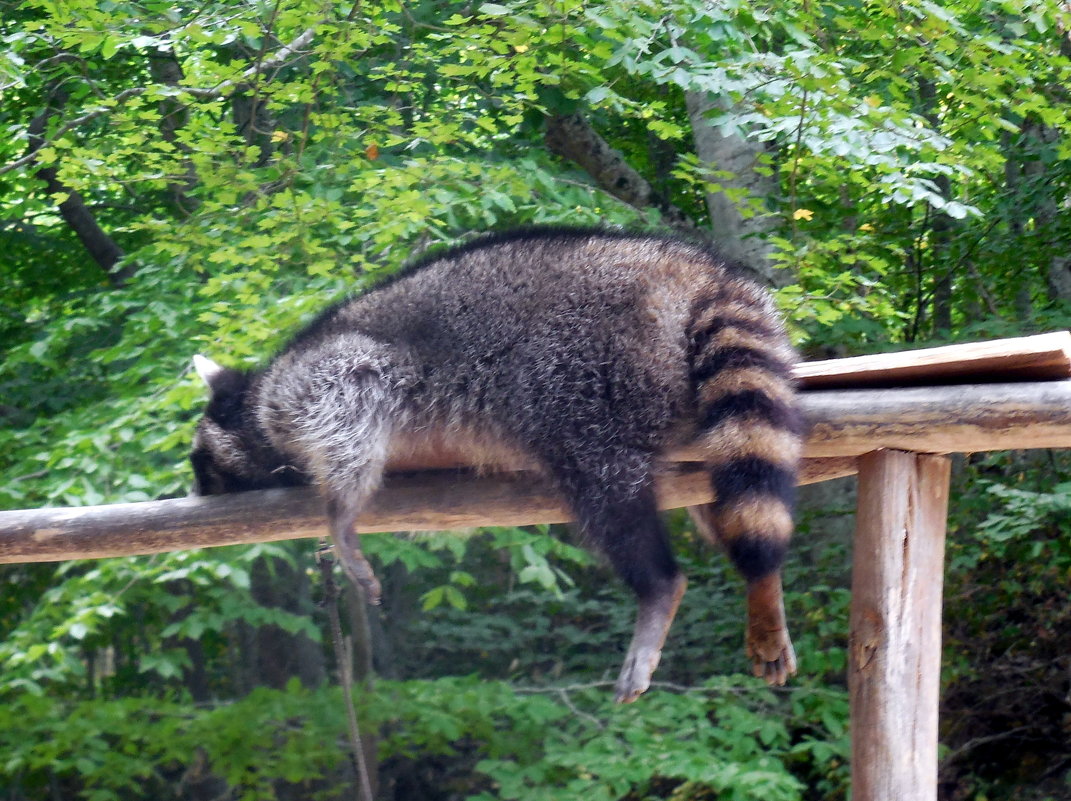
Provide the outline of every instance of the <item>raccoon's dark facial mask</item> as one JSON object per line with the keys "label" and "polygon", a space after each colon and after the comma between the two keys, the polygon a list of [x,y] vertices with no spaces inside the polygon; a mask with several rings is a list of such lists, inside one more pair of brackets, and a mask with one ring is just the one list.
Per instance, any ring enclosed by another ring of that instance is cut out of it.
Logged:
{"label": "raccoon's dark facial mask", "polygon": [[263,488],[261,484],[243,475],[240,467],[246,460],[240,446],[240,438],[206,417],[199,425],[190,458],[195,477],[192,495],[212,495]]}
{"label": "raccoon's dark facial mask", "polygon": [[199,355],[194,358],[195,369],[210,390],[210,399],[204,416],[197,426],[190,458],[195,478],[192,495],[210,495],[298,485],[307,483],[302,473],[286,463],[280,456],[261,443],[262,438],[242,409],[243,398],[249,386],[249,374],[220,366],[211,360]]}

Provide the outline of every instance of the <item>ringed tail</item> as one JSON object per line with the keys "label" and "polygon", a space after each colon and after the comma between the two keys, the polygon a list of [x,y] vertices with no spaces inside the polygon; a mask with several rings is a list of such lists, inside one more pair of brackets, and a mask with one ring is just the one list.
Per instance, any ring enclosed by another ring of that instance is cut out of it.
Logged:
{"label": "ringed tail", "polygon": [[795,358],[777,313],[764,291],[747,283],[731,281],[712,291],[695,305],[689,330],[691,349],[690,367],[697,408],[696,443],[702,448],[716,498],[701,514],[749,583],[779,570],[792,533],[796,480],[803,428],[790,369]]}

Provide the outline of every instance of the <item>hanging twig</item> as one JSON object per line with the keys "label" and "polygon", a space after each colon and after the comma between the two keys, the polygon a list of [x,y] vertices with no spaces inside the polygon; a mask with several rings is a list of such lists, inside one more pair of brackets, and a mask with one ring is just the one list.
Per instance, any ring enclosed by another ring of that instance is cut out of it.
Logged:
{"label": "hanging twig", "polygon": [[338,608],[339,591],[333,575],[334,561],[331,556],[331,546],[325,543],[318,550],[316,556],[324,584],[324,596],[323,601],[328,613],[334,649],[339,672],[339,680],[346,707],[348,728],[360,789],[358,796],[363,801],[374,801],[353,698],[352,666],[344,645]]}

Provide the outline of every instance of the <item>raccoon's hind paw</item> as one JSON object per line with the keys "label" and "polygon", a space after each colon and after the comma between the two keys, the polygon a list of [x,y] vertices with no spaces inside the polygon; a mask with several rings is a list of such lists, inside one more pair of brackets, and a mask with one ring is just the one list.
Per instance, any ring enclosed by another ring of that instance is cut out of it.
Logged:
{"label": "raccoon's hind paw", "polygon": [[769,685],[784,685],[789,676],[795,674],[797,669],[795,653],[788,632],[785,618],[780,573],[774,573],[749,583],[748,596],[748,616],[746,640],[746,652],[752,663],[753,674],[757,677],[764,678]]}
{"label": "raccoon's hind paw", "polygon": [[756,677],[763,678],[769,686],[783,686],[789,677],[797,672],[795,652],[786,630],[782,629],[759,633],[749,630],[747,646],[747,655],[752,661],[752,672]]}
{"label": "raccoon's hind paw", "polygon": [[378,605],[381,599],[381,586],[369,563],[361,551],[352,549],[343,544],[336,544],[336,554],[349,580],[363,591],[369,604]]}
{"label": "raccoon's hind paw", "polygon": [[634,632],[621,672],[615,686],[615,700],[619,703],[632,703],[649,688],[653,674],[660,662],[662,650],[671,624],[687,585],[687,579],[679,573],[661,581],[656,591],[640,600]]}

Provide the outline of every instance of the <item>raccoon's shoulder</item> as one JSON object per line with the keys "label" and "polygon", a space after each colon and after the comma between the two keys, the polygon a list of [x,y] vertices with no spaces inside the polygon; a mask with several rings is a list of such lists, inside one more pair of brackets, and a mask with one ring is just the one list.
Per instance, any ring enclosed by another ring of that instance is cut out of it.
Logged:
{"label": "raccoon's shoulder", "polygon": [[404,285],[421,284],[421,274],[440,272],[458,261],[464,254],[485,248],[497,242],[503,242],[523,238],[521,230],[480,235],[465,243],[432,247],[418,257],[408,260],[398,269],[388,275],[373,278],[368,285],[329,304],[318,313],[293,336],[276,358],[290,351],[302,349],[305,345],[319,341],[334,332],[348,329],[362,306],[376,305],[382,297],[403,293],[409,288]]}

